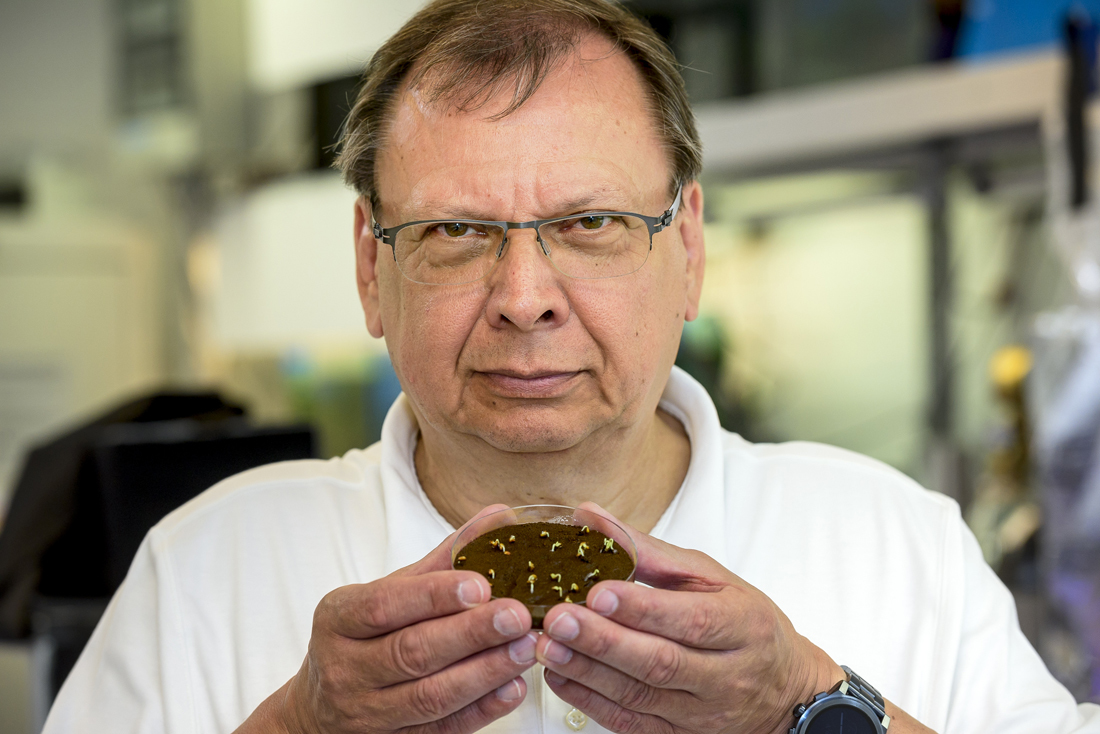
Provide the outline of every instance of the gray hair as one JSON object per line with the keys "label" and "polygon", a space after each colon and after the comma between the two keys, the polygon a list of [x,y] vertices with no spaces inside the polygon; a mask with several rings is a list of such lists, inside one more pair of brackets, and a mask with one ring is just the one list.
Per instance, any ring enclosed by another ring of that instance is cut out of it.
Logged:
{"label": "gray hair", "polygon": [[673,173],[670,197],[681,183],[695,179],[701,170],[701,144],[677,62],[666,44],[648,25],[613,0],[435,0],[422,9],[376,52],[363,73],[361,88],[344,126],[336,164],[348,185],[367,198],[377,212],[378,202],[375,168],[397,93],[407,81],[412,86],[422,85],[430,101],[449,103],[464,111],[476,110],[511,85],[511,103],[494,117],[504,117],[521,107],[538,89],[545,77],[590,33],[602,35],[628,56],[641,76],[658,134],[667,149]]}

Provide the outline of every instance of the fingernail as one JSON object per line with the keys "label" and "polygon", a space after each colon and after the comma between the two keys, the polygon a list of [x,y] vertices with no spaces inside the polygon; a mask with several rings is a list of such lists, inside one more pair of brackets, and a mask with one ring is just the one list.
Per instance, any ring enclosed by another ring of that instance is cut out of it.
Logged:
{"label": "fingernail", "polygon": [[593,597],[588,600],[588,607],[599,614],[606,616],[615,612],[619,604],[619,600],[616,594],[610,590],[604,589],[600,589]]}
{"label": "fingernail", "polygon": [[560,686],[566,683],[567,679],[560,675],[546,668],[545,673],[545,678],[548,683],[553,686]]}
{"label": "fingernail", "polygon": [[569,648],[561,644],[550,641],[545,648],[544,653],[545,658],[551,662],[561,665],[567,664],[572,657],[573,651]]}
{"label": "fingernail", "polygon": [[509,644],[508,653],[513,662],[519,665],[525,665],[529,664],[535,660],[536,637],[534,633],[529,633]]}
{"label": "fingernail", "polygon": [[496,613],[493,619],[494,628],[502,635],[508,637],[515,636],[523,631],[524,627],[517,613],[512,608],[506,608]]}
{"label": "fingernail", "polygon": [[517,680],[513,679],[496,690],[496,694],[499,699],[509,702],[519,699],[523,693]]}
{"label": "fingernail", "polygon": [[483,591],[479,583],[474,580],[462,581],[458,588],[458,598],[463,603],[471,606],[481,603],[483,599]]}
{"label": "fingernail", "polygon": [[570,641],[576,638],[579,633],[579,625],[577,621],[571,614],[565,613],[556,618],[547,631],[552,638],[566,641]]}

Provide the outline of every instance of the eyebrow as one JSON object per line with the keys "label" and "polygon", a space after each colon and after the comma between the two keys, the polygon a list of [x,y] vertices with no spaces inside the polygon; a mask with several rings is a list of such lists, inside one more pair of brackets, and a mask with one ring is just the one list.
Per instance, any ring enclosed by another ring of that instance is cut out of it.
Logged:
{"label": "eyebrow", "polygon": [[[605,202],[610,199],[622,201],[621,189],[614,187],[605,187],[576,198],[564,202],[555,207],[558,213],[534,219],[549,219],[579,213],[587,210],[594,211],[621,211],[625,205],[616,206],[608,204],[593,208],[592,204]],[[485,221],[505,221],[485,214],[483,210],[475,209],[452,203],[435,208],[428,204],[416,207],[418,211],[431,212],[431,214],[415,215],[410,221],[440,221],[449,219]]]}

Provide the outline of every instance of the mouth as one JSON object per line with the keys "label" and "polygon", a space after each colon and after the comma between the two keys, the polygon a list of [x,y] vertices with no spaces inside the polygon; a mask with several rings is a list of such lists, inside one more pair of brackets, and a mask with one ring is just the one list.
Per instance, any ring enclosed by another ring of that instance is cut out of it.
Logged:
{"label": "mouth", "polygon": [[567,392],[573,381],[582,373],[573,371],[542,371],[524,372],[503,369],[483,371],[478,373],[488,384],[491,391],[503,397],[530,398],[547,398],[558,397]]}

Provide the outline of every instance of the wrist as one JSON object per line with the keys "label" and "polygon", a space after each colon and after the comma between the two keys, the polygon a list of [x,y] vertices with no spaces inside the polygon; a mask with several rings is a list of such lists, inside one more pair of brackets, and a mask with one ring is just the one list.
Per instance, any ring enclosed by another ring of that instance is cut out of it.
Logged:
{"label": "wrist", "polygon": [[794,709],[800,704],[807,704],[813,700],[815,695],[832,689],[841,681],[847,679],[847,675],[838,663],[832,660],[830,656],[808,640],[802,638],[806,648],[801,675],[792,678],[792,694],[788,698],[775,734],[787,734],[795,718]]}
{"label": "wrist", "polygon": [[311,725],[306,716],[302,715],[300,703],[301,699],[299,687],[303,671],[299,671],[299,674],[289,680],[277,694],[280,704],[278,708],[277,725],[277,734],[318,734],[319,729]]}
{"label": "wrist", "polygon": [[263,701],[243,723],[235,730],[233,734],[300,734],[304,731],[286,719],[287,693],[292,682],[291,680]]}

